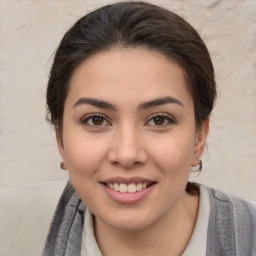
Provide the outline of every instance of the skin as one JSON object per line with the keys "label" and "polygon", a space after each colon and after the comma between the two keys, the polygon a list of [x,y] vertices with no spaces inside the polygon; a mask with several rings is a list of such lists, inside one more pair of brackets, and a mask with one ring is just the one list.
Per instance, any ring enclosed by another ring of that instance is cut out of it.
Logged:
{"label": "skin", "polygon": [[[183,71],[176,63],[156,52],[147,49],[139,48],[123,49],[117,48],[112,50],[99,53],[92,56],[75,69],[70,82],[70,87],[64,107],[62,141],[57,131],[57,143],[65,165],[69,172],[72,184],[82,200],[87,205],[94,215],[95,236],[103,255],[160,255],[180,255],[184,250],[192,234],[196,220],[198,205],[198,197],[189,195],[185,190],[189,175],[191,166],[196,166],[203,151],[208,130],[209,120],[206,120],[198,131],[195,124],[193,101],[187,89]],[[117,202],[108,196],[100,181],[117,176],[127,178],[135,176],[153,180],[156,184],[147,196],[138,202],[130,204],[125,204]],[[144,103],[172,96],[174,102],[157,105]],[[104,108],[105,104],[94,106],[90,99],[95,99],[109,103],[113,108]],[[98,114],[97,118],[90,117],[91,114]]]}

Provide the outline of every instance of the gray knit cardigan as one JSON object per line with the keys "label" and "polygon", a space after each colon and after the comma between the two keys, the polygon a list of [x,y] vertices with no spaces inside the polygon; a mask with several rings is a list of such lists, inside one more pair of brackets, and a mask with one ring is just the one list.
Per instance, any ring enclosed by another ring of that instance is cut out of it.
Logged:
{"label": "gray knit cardigan", "polygon": [[[248,202],[241,199],[229,196],[221,192],[208,188],[210,200],[210,213],[208,227],[207,243],[206,256],[256,256],[256,205]],[[69,182],[65,188],[63,193],[59,201],[50,229],[42,256],[79,256],[81,252],[81,243],[84,218],[85,206],[81,201],[70,182]]]}

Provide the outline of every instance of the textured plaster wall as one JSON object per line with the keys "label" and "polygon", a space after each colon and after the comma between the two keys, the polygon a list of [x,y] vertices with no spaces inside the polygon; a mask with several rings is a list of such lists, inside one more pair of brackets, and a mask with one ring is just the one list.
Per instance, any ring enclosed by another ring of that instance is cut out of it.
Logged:
{"label": "textured plaster wall", "polygon": [[[44,120],[45,110],[45,92],[47,77],[51,62],[51,56],[65,31],[81,16],[99,6],[111,2],[106,0],[54,0],[0,0],[0,187],[10,187],[33,181],[67,178],[67,174],[59,168],[60,158],[56,149],[54,133]],[[162,5],[176,12],[188,20],[199,32],[209,48],[215,67],[219,93],[216,107],[212,115],[208,146],[203,158],[203,171],[199,177],[193,177],[196,181],[249,199],[256,200],[256,50],[256,0],[250,0],[181,0],[156,0],[150,2]]]}

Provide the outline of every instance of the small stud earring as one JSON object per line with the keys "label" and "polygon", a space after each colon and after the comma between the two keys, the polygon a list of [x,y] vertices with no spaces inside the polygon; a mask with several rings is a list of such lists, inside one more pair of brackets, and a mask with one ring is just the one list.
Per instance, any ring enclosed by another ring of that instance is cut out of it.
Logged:
{"label": "small stud earring", "polygon": [[200,172],[202,169],[202,163],[201,159],[198,158],[198,165],[194,166],[191,167],[191,171],[194,172]]}

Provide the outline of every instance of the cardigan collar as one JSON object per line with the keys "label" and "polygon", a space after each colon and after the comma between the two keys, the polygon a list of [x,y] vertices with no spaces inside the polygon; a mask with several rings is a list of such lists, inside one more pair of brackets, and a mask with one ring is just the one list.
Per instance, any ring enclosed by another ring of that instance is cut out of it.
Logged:
{"label": "cardigan collar", "polygon": [[[256,207],[252,204],[240,199],[229,196],[221,192],[207,188],[210,199],[210,213],[208,227],[207,246],[206,256],[226,255],[247,255],[256,255]],[[43,252],[42,256],[51,256],[55,255],[62,256],[81,256],[81,246],[85,212],[87,207],[82,202],[78,195],[75,191],[70,181],[69,181],[64,190],[56,209]]]}
{"label": "cardigan collar", "polygon": [[60,199],[56,209],[43,252],[42,256],[50,256],[54,255],[69,256],[80,256],[81,252],[81,243],[83,228],[84,218],[84,214],[86,207],[81,200],[75,191],[70,181],[69,181],[66,186]]}

